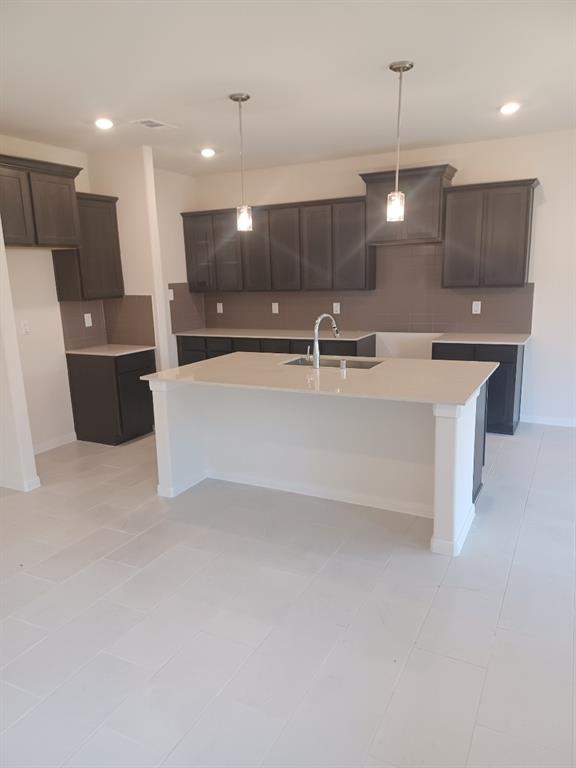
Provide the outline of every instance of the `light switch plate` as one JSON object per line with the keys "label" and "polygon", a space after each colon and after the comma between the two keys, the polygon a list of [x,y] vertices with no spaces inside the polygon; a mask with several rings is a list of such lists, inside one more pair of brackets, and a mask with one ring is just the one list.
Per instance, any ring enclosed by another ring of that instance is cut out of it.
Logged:
{"label": "light switch plate", "polygon": [[173,301],[174,299],[174,291],[173,289],[169,289],[168,291],[168,295],[169,301]]}
{"label": "light switch plate", "polygon": [[482,302],[480,301],[473,301],[472,304],[472,314],[477,315],[481,314],[481,310]]}
{"label": "light switch plate", "polygon": [[84,313],[84,321],[85,327],[92,327],[93,323],[92,322],[92,317],[91,313]]}
{"label": "light switch plate", "polygon": [[332,310],[334,315],[339,315],[341,311],[341,307],[340,302],[333,302],[333,306]]}
{"label": "light switch plate", "polygon": [[217,314],[223,314],[223,303],[221,302],[217,302],[216,307]]}
{"label": "light switch plate", "polygon": [[272,302],[272,314],[279,314],[279,303],[275,302]]}

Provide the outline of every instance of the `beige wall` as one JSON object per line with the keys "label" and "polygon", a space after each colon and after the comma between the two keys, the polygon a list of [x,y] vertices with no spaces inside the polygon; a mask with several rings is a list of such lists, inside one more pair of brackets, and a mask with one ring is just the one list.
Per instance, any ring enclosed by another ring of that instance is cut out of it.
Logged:
{"label": "beige wall", "polygon": [[184,244],[181,212],[198,208],[197,191],[197,181],[192,177],[155,168],[155,180],[156,196],[162,258],[164,269],[164,275],[167,283],[187,282],[184,250]]}
{"label": "beige wall", "polygon": [[[454,184],[536,177],[542,182],[536,193],[530,280],[535,282],[533,337],[528,347],[525,365],[522,419],[563,425],[576,423],[576,318],[576,222],[575,181],[576,131],[565,131],[516,138],[410,150],[402,153],[402,163],[409,165],[450,163],[458,169]],[[393,167],[393,155],[383,154],[345,158],[331,161],[251,171],[247,178],[247,197],[252,204],[259,204],[364,194],[365,187],[358,173]],[[222,174],[197,178],[198,210],[237,205],[238,174]]]}
{"label": "beige wall", "polygon": [[[63,336],[50,249],[6,248],[16,324],[16,328],[32,436],[35,452],[39,452],[75,439],[65,358]],[[88,156],[81,152],[11,137],[0,136],[0,153],[76,166],[84,169],[75,180],[77,191],[89,191]],[[31,332],[25,336],[22,331],[23,322],[29,326]]]}

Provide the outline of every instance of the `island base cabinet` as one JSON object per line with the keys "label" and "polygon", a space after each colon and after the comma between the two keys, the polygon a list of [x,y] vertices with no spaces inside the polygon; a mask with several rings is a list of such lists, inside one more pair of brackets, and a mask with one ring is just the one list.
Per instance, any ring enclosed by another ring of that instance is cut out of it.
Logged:
{"label": "island base cabinet", "polygon": [[156,370],[154,352],[150,351],[117,357],[75,354],[67,354],[67,361],[76,436],[78,440],[115,445],[152,432],[154,420],[152,399],[148,384],[140,380],[141,376],[152,373]]}

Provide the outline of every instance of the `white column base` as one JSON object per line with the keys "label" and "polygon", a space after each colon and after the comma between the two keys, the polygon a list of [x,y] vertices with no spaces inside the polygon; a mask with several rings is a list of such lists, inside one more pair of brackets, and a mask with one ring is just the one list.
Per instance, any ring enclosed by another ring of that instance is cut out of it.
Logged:
{"label": "white column base", "polygon": [[440,539],[433,535],[430,546],[432,552],[445,555],[456,556],[460,554],[463,545],[467,537],[470,528],[473,522],[475,514],[475,505],[472,504],[462,527],[454,540]]}

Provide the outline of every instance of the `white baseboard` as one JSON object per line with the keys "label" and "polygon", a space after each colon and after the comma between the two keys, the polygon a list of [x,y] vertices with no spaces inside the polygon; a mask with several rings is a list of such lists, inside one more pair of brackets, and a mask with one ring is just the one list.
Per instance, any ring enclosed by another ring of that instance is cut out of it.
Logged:
{"label": "white baseboard", "polygon": [[34,445],[34,454],[37,455],[72,442],[76,441],[77,437],[75,432],[70,432],[42,442]]}
{"label": "white baseboard", "polygon": [[576,428],[576,420],[568,417],[564,418],[546,418],[531,416],[521,416],[521,423],[529,423],[548,426],[552,426],[572,428]]}
{"label": "white baseboard", "polygon": [[40,479],[37,474],[23,481],[22,484],[12,484],[8,482],[4,481],[2,487],[8,488],[15,491],[22,492],[28,492],[36,489],[40,487],[41,483]]}
{"label": "white baseboard", "polygon": [[196,485],[207,477],[200,477],[202,478],[190,480],[190,482],[184,483],[178,486],[165,486],[161,484],[158,484],[157,489],[158,496],[166,498],[173,498],[188,490]]}
{"label": "white baseboard", "polygon": [[475,516],[475,505],[472,504],[466,518],[454,540],[439,539],[433,536],[431,540],[431,551],[435,553],[451,556],[455,556],[459,555],[467,536]]}

